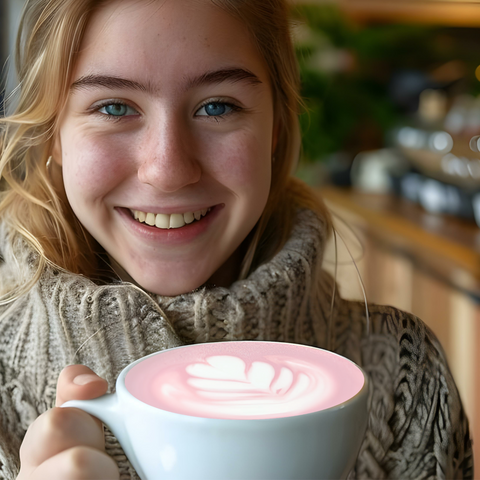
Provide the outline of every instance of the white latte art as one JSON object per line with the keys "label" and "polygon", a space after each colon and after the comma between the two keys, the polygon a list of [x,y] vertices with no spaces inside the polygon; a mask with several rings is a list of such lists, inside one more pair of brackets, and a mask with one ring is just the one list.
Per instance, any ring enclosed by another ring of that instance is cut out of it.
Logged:
{"label": "white latte art", "polygon": [[[149,365],[148,359],[136,366],[127,374],[126,381],[127,389],[135,396],[147,404],[172,412],[207,418],[243,419],[275,418],[303,414],[328,408],[343,402],[358,392],[363,385],[363,375],[357,367],[348,360],[328,352],[328,363],[322,356],[323,350],[295,345],[270,342],[271,351],[265,351],[265,343],[262,351],[255,351],[256,342],[242,342],[242,352],[233,352],[232,348],[237,342],[224,342],[215,344],[198,345],[173,349],[169,354],[176,358],[167,360],[169,352],[165,351],[165,361],[161,362],[163,354],[153,358]],[[339,381],[340,374],[348,384],[345,392],[345,384]],[[356,384],[349,377],[356,375]],[[135,368],[137,376],[133,375]]]}
{"label": "white latte art", "polygon": [[185,370],[189,377],[184,383],[158,385],[163,396],[202,416],[211,416],[215,414],[225,416],[267,416],[305,411],[331,390],[328,385],[328,380],[324,375],[314,374],[308,364],[294,365],[292,359],[283,359],[284,366],[278,367],[278,362],[253,361],[249,367],[239,356],[208,356],[203,363],[196,363],[188,365]]}

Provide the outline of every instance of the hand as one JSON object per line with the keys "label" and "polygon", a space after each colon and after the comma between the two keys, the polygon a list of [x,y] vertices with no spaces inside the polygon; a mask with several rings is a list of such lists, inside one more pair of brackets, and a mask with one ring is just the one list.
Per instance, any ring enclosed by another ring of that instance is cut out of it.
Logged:
{"label": "hand", "polygon": [[105,453],[103,426],[99,420],[77,408],[58,408],[67,401],[74,399],[94,399],[106,393],[109,384],[84,365],[73,365],[65,368],[60,374],[57,385],[56,407],[40,415],[29,427],[20,449],[21,470],[16,480],[119,480],[119,472],[114,460]]}

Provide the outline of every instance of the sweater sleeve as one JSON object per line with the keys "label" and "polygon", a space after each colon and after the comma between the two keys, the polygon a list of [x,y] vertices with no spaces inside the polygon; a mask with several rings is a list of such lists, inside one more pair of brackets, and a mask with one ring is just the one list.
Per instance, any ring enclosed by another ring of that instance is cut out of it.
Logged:
{"label": "sweater sleeve", "polygon": [[[461,400],[442,348],[432,331],[420,320],[414,316],[394,308],[372,305],[370,309],[370,334],[362,333],[357,361],[361,364],[371,380],[369,403],[369,419],[366,436],[359,455],[355,470],[348,478],[372,479],[473,479],[473,454],[468,422]],[[365,306],[346,301],[350,305],[345,312],[352,322],[365,316]],[[358,324],[365,325],[364,318]]]}
{"label": "sweater sleeve", "polygon": [[[27,350],[25,355],[21,354],[22,350],[19,346],[30,330],[30,325],[19,312],[11,303],[0,307],[0,479],[13,480],[17,477],[20,467],[19,450],[28,426],[38,417],[37,402],[33,399],[31,389],[26,388],[25,379],[28,375],[24,363],[19,359],[26,357],[33,364],[38,363],[38,358]],[[5,271],[0,269],[0,276]],[[20,366],[17,371],[15,366]]]}
{"label": "sweater sleeve", "polygon": [[20,446],[28,426],[38,415],[38,413],[32,403],[26,396],[21,384],[16,380],[5,381],[5,372],[3,367],[0,363],[0,479],[9,480],[14,480],[17,476],[20,468],[19,453]]}

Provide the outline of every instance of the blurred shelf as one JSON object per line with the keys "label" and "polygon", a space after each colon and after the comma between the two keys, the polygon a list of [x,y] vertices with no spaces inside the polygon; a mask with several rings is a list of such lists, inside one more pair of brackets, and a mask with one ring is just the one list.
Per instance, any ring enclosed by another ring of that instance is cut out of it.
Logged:
{"label": "blurred shelf", "polygon": [[351,189],[345,189],[328,186],[319,189],[319,194],[334,211],[344,215],[347,221],[353,217],[353,223],[364,223],[364,228],[380,242],[407,255],[420,266],[431,271],[437,277],[465,292],[480,301],[480,230],[474,223],[444,215],[436,215],[427,212],[417,205],[404,199],[389,195],[368,194]]}
{"label": "blurred shelf", "polygon": [[360,23],[387,22],[402,23],[402,22],[464,27],[480,27],[480,2],[476,0],[352,0],[293,0],[297,3],[328,4],[337,4],[351,17]]}

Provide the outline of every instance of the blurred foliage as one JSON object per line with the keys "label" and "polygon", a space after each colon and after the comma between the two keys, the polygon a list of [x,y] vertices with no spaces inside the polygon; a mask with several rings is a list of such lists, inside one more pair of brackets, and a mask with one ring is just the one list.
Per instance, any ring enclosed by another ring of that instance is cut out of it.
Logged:
{"label": "blurred foliage", "polygon": [[464,49],[464,44],[441,28],[421,25],[381,24],[361,27],[353,23],[334,5],[297,5],[292,8],[296,50],[300,65],[302,81],[302,94],[307,109],[300,117],[303,140],[303,158],[308,161],[323,160],[331,154],[346,149],[354,150],[371,147],[378,148],[388,130],[400,122],[406,113],[390,99],[389,90],[392,75],[399,70],[414,70],[426,72],[460,56],[472,67],[472,79],[469,93],[480,93],[480,82],[474,80],[474,66],[478,64],[478,48]]}

